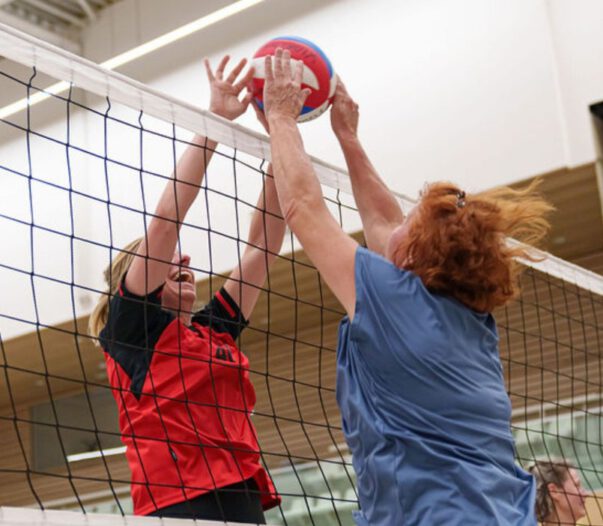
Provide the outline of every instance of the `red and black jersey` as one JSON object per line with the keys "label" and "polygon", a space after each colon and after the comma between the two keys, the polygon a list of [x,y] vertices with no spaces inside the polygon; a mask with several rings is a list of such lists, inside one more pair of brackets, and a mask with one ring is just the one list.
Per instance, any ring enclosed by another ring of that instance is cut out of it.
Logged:
{"label": "red and black jersey", "polygon": [[235,340],[247,323],[236,304],[224,289],[220,290],[206,307],[194,314],[190,327],[173,314],[161,308],[161,288],[145,297],[133,295],[122,285],[110,304],[108,321],[99,338],[105,353],[108,377],[118,406],[120,428],[132,476],[132,495],[135,514],[144,515],[173,504],[194,498],[209,491],[253,478],[261,493],[264,510],[277,505],[280,500],[268,475],[261,464],[256,432],[250,418],[256,400],[253,386],[250,380],[248,359],[237,347]]}

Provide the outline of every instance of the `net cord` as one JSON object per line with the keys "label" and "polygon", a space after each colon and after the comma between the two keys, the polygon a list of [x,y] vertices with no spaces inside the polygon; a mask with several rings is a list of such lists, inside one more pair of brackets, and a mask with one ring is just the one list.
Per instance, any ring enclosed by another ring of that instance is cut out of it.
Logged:
{"label": "net cord", "polygon": [[[68,82],[80,88],[124,105],[192,132],[206,137],[260,159],[271,160],[269,137],[227,120],[191,104],[161,92],[119,73],[101,67],[95,63],[4,24],[0,23],[0,55],[51,76]],[[603,295],[603,277],[538,249],[529,250],[539,261],[519,259],[522,264],[576,285],[597,295]],[[350,194],[352,190],[349,176],[345,170],[311,156],[312,164],[321,184]],[[394,192],[404,211],[411,208],[416,203],[407,196]],[[517,240],[507,239],[510,246],[522,245]]]}
{"label": "net cord", "polygon": [[111,514],[84,514],[70,511],[56,510],[43,510],[9,507],[0,507],[0,526],[63,526],[67,524],[87,526],[204,526],[224,526],[228,524],[235,526],[240,523],[194,520],[133,516],[122,516]]}

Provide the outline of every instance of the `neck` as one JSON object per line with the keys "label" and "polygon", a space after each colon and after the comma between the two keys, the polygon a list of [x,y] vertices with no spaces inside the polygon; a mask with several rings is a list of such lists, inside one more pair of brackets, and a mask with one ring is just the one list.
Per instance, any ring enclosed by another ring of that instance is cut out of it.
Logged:
{"label": "neck", "polygon": [[550,516],[542,522],[541,526],[575,525],[577,519],[573,515],[570,509],[566,512],[560,512],[556,511]]}
{"label": "neck", "polygon": [[191,323],[192,316],[189,314],[180,313],[180,315],[178,316],[180,320],[184,325],[189,326]]}
{"label": "neck", "polygon": [[176,309],[168,308],[167,309],[164,305],[163,309],[168,311],[171,313],[181,321],[184,325],[188,326],[191,324],[192,314],[191,312]]}

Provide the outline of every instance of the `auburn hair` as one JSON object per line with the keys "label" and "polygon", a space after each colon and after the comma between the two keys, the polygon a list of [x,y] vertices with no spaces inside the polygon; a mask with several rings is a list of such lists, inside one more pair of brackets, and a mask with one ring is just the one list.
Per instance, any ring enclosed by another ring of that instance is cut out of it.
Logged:
{"label": "auburn hair", "polygon": [[506,242],[506,237],[511,237],[527,245],[538,246],[551,227],[546,217],[554,208],[535,191],[541,182],[536,180],[523,189],[502,187],[477,194],[465,194],[454,183],[440,182],[426,185],[421,195],[421,199],[411,213],[407,232],[393,254],[394,263],[418,275],[426,287],[432,292],[451,296],[475,311],[489,312],[505,304],[518,295],[521,267],[514,259],[518,257],[533,261],[537,260],[525,246],[509,246]]}
{"label": "auburn hair", "polygon": [[112,259],[111,264],[104,270],[104,279],[108,289],[102,293],[93,311],[90,316],[88,324],[89,333],[94,339],[95,344],[99,345],[98,341],[98,337],[101,331],[107,323],[109,308],[109,302],[118,289],[132,262],[143,239],[144,238],[140,237],[131,242],[120,250],[118,255]]}

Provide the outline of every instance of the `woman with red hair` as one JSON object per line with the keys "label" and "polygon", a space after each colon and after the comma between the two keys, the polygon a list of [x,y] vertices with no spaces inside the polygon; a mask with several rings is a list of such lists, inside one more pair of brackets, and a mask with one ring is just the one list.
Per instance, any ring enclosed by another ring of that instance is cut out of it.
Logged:
{"label": "woman with red hair", "polygon": [[342,415],[344,432],[353,456],[362,511],[354,513],[357,525],[466,525],[535,526],[534,506],[535,486],[533,477],[515,464],[513,439],[510,428],[511,405],[506,391],[498,351],[498,337],[492,310],[507,303],[518,293],[516,257],[531,258],[527,250],[506,245],[506,235],[534,244],[543,238],[549,226],[544,216],[552,207],[533,193],[534,185],[520,191],[505,188],[470,196],[451,182],[427,185],[418,204],[405,219],[396,199],[373,169],[357,137],[358,108],[339,82],[331,114],[332,126],[345,155],[368,248],[364,249],[343,232],[324,204],[320,187],[295,122],[309,90],[301,88],[302,71],[298,64],[293,72],[288,51],[277,50],[274,60],[267,56],[264,102],[270,129],[275,182],[284,216],[308,255],[348,314],[339,326],[337,396]]}

